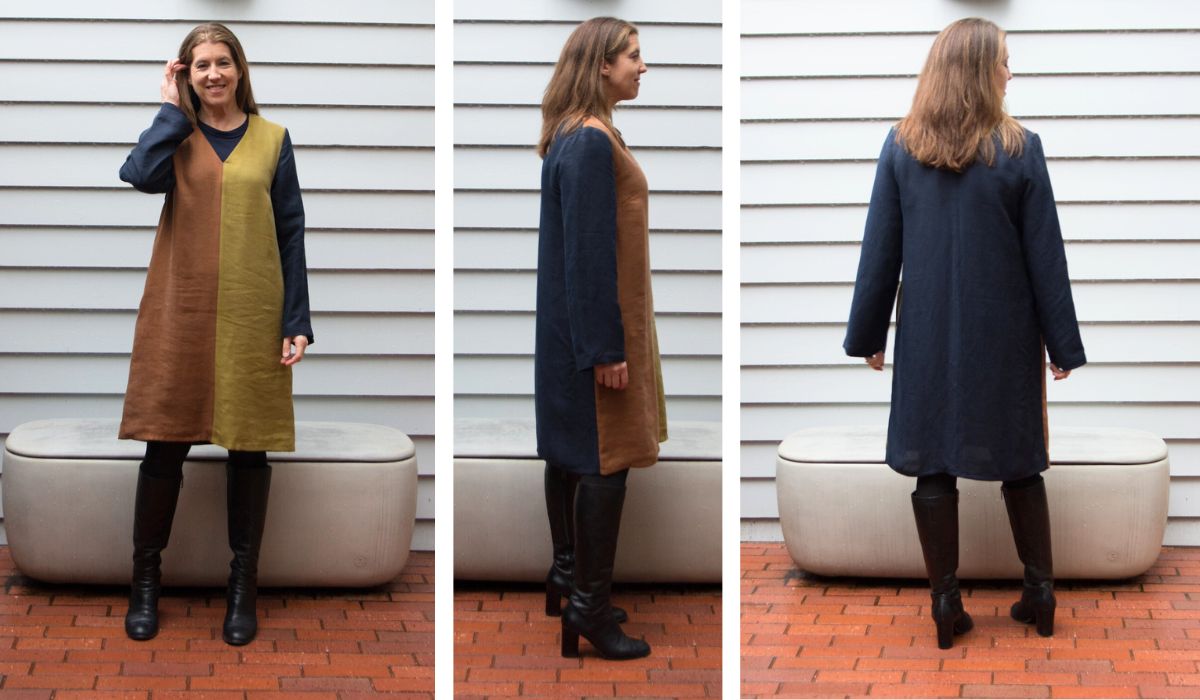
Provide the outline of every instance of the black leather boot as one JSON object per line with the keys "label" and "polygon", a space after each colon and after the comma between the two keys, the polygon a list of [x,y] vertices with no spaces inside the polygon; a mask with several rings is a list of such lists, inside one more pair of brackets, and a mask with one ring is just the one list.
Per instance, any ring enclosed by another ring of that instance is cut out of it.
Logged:
{"label": "black leather boot", "polygon": [[227,592],[227,609],[223,626],[223,640],[230,645],[245,645],[254,639],[257,629],[256,603],[257,599],[257,568],[266,515],[271,475],[270,466],[248,467],[237,467],[227,464],[227,497],[229,544],[233,554]]}
{"label": "black leather boot", "polygon": [[575,531],[576,537],[574,586],[562,616],[562,637],[561,648],[563,657],[577,657],[579,653],[579,636],[585,637],[604,658],[620,660],[649,656],[650,647],[646,642],[626,636],[613,616],[611,605],[612,574],[625,491],[624,479],[584,479],[578,484],[575,503]]}
{"label": "black leather boot", "polygon": [[161,590],[161,552],[168,543],[181,485],[181,478],[162,478],[139,473],[135,499],[133,537],[133,566],[129,604],[125,619],[125,629],[128,636],[135,640],[147,640],[156,636],[158,629],[157,605]]}
{"label": "black leather boot", "polygon": [[[553,549],[553,561],[546,578],[546,600],[545,611],[548,616],[560,616],[562,600],[570,595],[573,581],[575,560],[574,523],[574,500],[579,477],[564,470],[547,464],[544,473],[544,488]],[[627,612],[613,605],[612,610],[615,621],[621,624],[627,620]]]}
{"label": "black leather boot", "polygon": [[928,575],[931,583],[931,612],[936,626],[939,649],[950,649],[953,645],[953,637],[969,631],[973,626],[973,621],[964,610],[956,574],[959,556],[958,547],[958,492],[950,494],[927,497],[912,493],[912,506]]}
{"label": "black leather boot", "polygon": [[1022,595],[1019,601],[1012,606],[1010,613],[1013,619],[1026,623],[1035,624],[1039,636],[1048,637],[1053,635],[1056,601],[1053,591],[1053,573],[1050,522],[1044,481],[1039,480],[1031,485],[1020,488],[1002,488],[1010,524],[1020,560],[1024,565],[1024,582]]}

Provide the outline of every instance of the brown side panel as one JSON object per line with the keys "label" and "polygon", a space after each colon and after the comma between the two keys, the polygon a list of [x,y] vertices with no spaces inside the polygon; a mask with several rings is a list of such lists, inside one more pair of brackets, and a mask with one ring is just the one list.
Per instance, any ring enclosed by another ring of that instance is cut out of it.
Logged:
{"label": "brown side panel", "polygon": [[197,129],[178,149],[174,158],[176,186],[167,196],[157,231],[136,327],[120,437],[133,439],[196,442],[209,441],[212,424],[222,164]]}
{"label": "brown side panel", "polygon": [[617,262],[618,296],[625,336],[625,354],[629,369],[629,386],[619,392],[595,384],[597,424],[601,474],[611,474],[626,468],[650,466],[657,462],[660,433],[660,370],[658,362],[649,261],[648,188],[644,175],[633,157],[614,142],[617,201]]}

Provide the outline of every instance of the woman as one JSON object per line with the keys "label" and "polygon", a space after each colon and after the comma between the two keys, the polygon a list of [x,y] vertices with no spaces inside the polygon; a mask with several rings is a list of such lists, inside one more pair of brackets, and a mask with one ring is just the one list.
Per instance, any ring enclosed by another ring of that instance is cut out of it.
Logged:
{"label": "woman", "polygon": [[657,462],[658,444],[666,439],[666,418],[650,284],[647,181],[611,120],[615,104],[638,96],[640,77],[647,69],[641,57],[636,26],[615,18],[593,18],[576,28],[565,44],[542,102],[543,125],[537,153],[543,157],[539,238],[535,363],[535,400],[538,454],[545,462],[545,495],[554,549],[554,561],[547,578],[547,614],[558,615],[561,596],[569,597],[562,614],[562,654],[576,657],[581,634],[607,659],[632,659],[650,654],[647,643],[627,637],[618,625],[627,615],[611,606],[612,573],[628,468],[649,466]]}
{"label": "woman", "polygon": [[177,58],[167,62],[161,85],[162,107],[120,170],[120,178],[144,193],[166,193],[137,322],[120,437],[147,441],[135,498],[133,578],[125,631],[132,639],[150,639],[157,634],[161,552],[168,541],[182,477],[182,465],[192,444],[214,443],[228,449],[227,490],[229,544],[233,552],[222,638],[231,645],[246,645],[256,634],[257,563],[265,518],[271,473],[264,452],[294,450],[291,370],[312,342],[303,239],[304,216],[290,138],[286,130],[259,117],[241,44],[229,29],[216,23],[197,26],[184,39]]}
{"label": "woman", "polygon": [[1000,481],[1018,553],[1025,566],[1023,594],[1011,610],[1012,618],[1035,625],[1042,637],[1052,635],[1055,604],[1046,491],[1040,472],[1048,468],[1044,360],[1047,349],[1055,381],[1086,362],[1073,305],[1062,238],[1040,139],[1004,112],[1003,99],[1010,74],[1004,33],[990,21],[970,17],[953,23],[937,36],[921,74],[910,113],[887,136],[878,164],[844,348],[849,356],[865,357],[872,369],[881,370],[890,316],[902,266],[904,280],[899,294],[893,383],[886,460],[895,471],[918,478],[912,503],[929,579],[939,647],[951,648],[954,635],[971,630],[972,621],[963,608],[957,581],[958,539],[956,477]]}

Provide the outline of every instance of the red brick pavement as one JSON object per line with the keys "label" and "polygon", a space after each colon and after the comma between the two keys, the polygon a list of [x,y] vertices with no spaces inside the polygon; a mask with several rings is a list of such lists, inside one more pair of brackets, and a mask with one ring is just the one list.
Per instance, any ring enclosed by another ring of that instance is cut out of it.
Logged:
{"label": "red brick pavement", "polygon": [[719,587],[618,586],[613,602],[629,611],[631,621],[622,627],[631,636],[644,638],[653,648],[649,658],[627,661],[608,661],[599,657],[587,641],[581,639],[581,658],[567,659],[560,656],[560,621],[544,614],[544,591],[527,585],[457,583],[455,595],[455,700],[517,696],[594,697],[721,697],[721,596]]}
{"label": "red brick pavement", "polygon": [[258,639],[244,647],[228,647],[219,636],[225,606],[223,591],[215,589],[168,589],[160,604],[161,628],[155,640],[137,642],[127,639],[122,628],[128,593],[119,588],[45,585],[25,579],[15,569],[7,547],[0,547],[0,574],[6,583],[0,599],[0,696],[6,700],[105,700],[109,698],[144,700],[264,700],[271,698],[350,700],[372,697],[432,698],[434,653],[434,558],[431,552],[413,552],[399,578],[384,586],[366,590],[263,590],[260,599]]}
{"label": "red brick pavement", "polygon": [[1009,619],[1007,610],[1017,596],[1017,582],[964,582],[964,605],[975,621],[975,629],[956,640],[955,648],[943,651],[936,646],[927,587],[916,581],[808,577],[797,570],[782,543],[742,543],[741,689],[743,697],[783,697],[1146,698],[1200,698],[1200,548],[1167,547],[1149,572],[1133,580],[1109,582],[1056,582],[1058,606],[1054,638],[1039,638],[1032,628]]}

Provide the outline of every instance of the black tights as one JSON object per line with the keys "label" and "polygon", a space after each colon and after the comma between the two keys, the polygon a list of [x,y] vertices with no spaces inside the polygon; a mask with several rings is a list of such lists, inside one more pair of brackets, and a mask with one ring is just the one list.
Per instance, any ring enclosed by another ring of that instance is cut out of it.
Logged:
{"label": "black tights", "polygon": [[625,485],[629,470],[626,469],[611,475],[590,474],[582,475],[563,468],[552,465],[548,463],[546,471],[547,478],[557,480],[569,485],[573,489],[578,483],[586,483],[593,486],[608,487],[619,487]]}
{"label": "black tights", "polygon": [[579,478],[580,483],[585,483],[592,486],[618,488],[622,487],[625,485],[629,470],[625,469],[618,472],[607,476],[598,474],[592,475],[580,475]]}
{"label": "black tights", "polygon": [[[915,494],[920,497],[932,497],[956,494],[956,476],[948,474],[936,474],[927,476],[918,476]],[[1011,490],[1019,489],[1035,485],[1043,480],[1041,473],[1025,478],[1003,482],[1004,488]]]}
{"label": "black tights", "polygon": [[[191,443],[181,442],[147,441],[145,457],[140,467],[140,474],[158,478],[178,479],[182,477],[182,467],[191,447]],[[236,468],[263,468],[267,466],[265,451],[245,451],[229,450],[229,464]]]}

